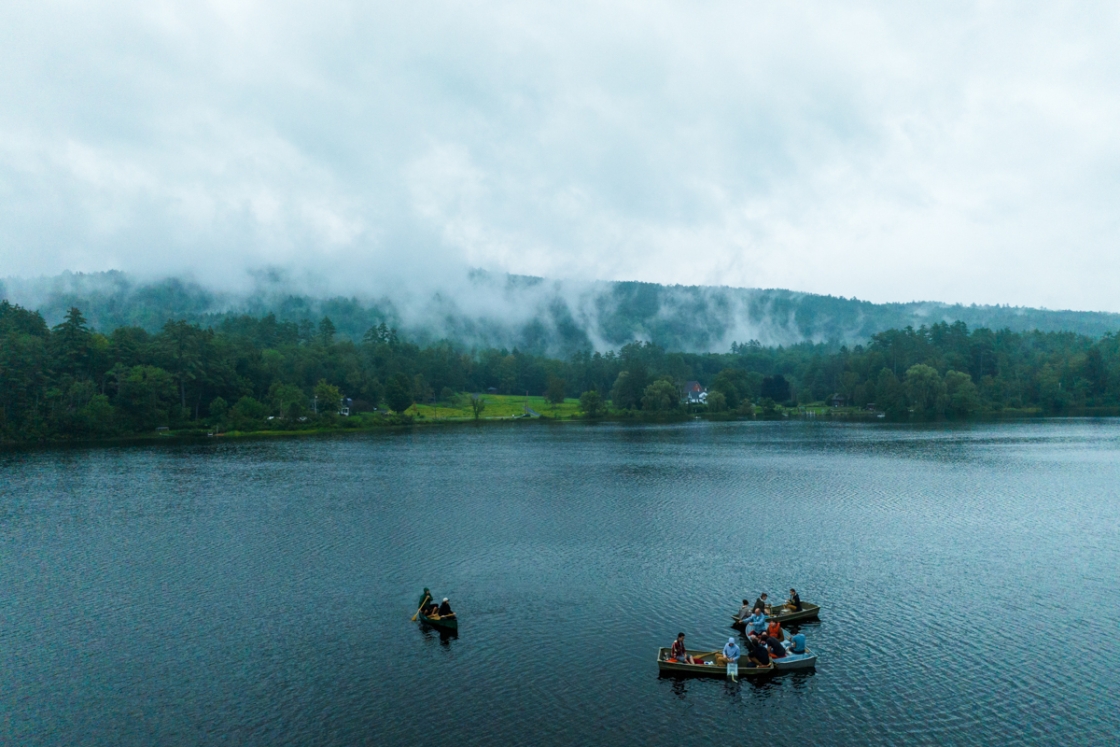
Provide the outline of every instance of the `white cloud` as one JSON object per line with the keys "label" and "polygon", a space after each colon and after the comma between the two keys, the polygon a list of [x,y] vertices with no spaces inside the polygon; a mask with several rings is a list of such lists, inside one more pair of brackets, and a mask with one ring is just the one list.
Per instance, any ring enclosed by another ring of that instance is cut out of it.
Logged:
{"label": "white cloud", "polygon": [[782,287],[878,300],[930,299],[1120,310],[1113,288],[1120,277],[1115,189],[1120,181],[1120,59],[1116,5],[970,2],[917,6],[888,3],[538,3],[54,2],[6,3],[0,13],[0,275],[117,268],[147,274],[186,272],[227,285],[245,281],[246,270],[275,265],[375,294],[404,283],[431,283],[464,265],[553,276]]}

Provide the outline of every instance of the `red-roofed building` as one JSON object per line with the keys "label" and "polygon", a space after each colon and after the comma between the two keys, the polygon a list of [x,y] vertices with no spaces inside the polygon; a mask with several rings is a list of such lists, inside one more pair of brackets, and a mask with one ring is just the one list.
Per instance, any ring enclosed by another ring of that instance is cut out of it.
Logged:
{"label": "red-roofed building", "polygon": [[684,391],[684,399],[686,404],[701,404],[706,402],[707,398],[707,390],[696,381],[690,381],[685,384]]}

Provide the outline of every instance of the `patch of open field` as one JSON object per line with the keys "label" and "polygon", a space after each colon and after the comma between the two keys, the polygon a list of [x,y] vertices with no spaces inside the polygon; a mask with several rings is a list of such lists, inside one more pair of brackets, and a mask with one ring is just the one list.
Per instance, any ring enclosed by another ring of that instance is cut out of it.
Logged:
{"label": "patch of open field", "polygon": [[[488,394],[481,397],[485,402],[485,408],[481,415],[481,419],[496,419],[540,416],[550,418],[567,418],[579,414],[579,400],[572,398],[566,399],[562,404],[553,405],[541,396],[494,395]],[[422,420],[468,420],[473,419],[469,396],[461,395],[453,401],[425,404],[416,404],[409,408],[406,413]]]}

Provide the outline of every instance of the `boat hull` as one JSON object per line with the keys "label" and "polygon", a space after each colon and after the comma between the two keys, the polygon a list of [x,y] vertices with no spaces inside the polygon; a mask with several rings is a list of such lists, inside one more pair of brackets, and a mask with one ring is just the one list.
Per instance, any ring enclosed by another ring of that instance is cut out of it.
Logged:
{"label": "boat hull", "polygon": [[453,631],[457,631],[458,627],[458,621],[454,618],[433,618],[420,614],[418,619],[422,622],[433,627],[445,630]]}
{"label": "boat hull", "polygon": [[[716,677],[723,678],[727,676],[727,667],[714,661],[715,653],[688,650],[688,654],[702,661],[712,663],[692,664],[669,660],[670,648],[660,648],[658,656],[658,668],[660,672],[668,674],[696,676]],[[751,676],[759,676],[772,674],[775,670],[774,666],[763,668],[744,666],[744,659],[739,659],[738,677]]]}
{"label": "boat hull", "polygon": [[789,671],[811,669],[815,668],[817,656],[807,649],[805,654],[787,654],[787,656],[773,660],[774,666],[780,671]]}

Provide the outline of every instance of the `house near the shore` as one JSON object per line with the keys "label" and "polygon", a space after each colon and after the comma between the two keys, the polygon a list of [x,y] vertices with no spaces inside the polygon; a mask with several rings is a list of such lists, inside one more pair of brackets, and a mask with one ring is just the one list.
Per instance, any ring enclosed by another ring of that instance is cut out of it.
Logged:
{"label": "house near the shore", "polygon": [[686,404],[701,404],[706,403],[707,397],[707,391],[698,381],[690,381],[685,384],[684,391],[684,400]]}
{"label": "house near the shore", "polygon": [[847,399],[846,395],[835,393],[828,400],[828,404],[834,407],[842,407],[847,405]]}

